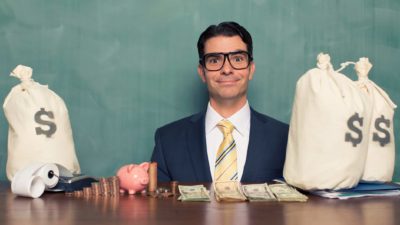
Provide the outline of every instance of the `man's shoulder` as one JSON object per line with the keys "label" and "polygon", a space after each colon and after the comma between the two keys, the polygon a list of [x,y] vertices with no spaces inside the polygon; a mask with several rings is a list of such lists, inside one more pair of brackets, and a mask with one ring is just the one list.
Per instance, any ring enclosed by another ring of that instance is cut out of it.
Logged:
{"label": "man's shoulder", "polygon": [[202,121],[204,118],[205,113],[204,112],[201,112],[194,114],[177,120],[169,123],[158,128],[159,131],[167,131],[165,132],[176,130],[181,130],[190,126],[195,123]]}
{"label": "man's shoulder", "polygon": [[253,116],[259,121],[260,121],[265,124],[271,126],[279,127],[283,129],[288,129],[289,127],[289,125],[288,124],[278,120],[272,117],[261,113],[256,111],[253,109],[251,109],[252,116]]}

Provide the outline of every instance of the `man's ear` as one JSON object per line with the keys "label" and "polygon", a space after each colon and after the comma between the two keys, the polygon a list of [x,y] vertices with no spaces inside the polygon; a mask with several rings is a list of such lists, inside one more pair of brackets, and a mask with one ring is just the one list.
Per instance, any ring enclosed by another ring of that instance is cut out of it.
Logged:
{"label": "man's ear", "polygon": [[253,78],[253,76],[255,72],[255,65],[254,61],[252,61],[249,66],[249,78],[247,79],[252,80]]}
{"label": "man's ear", "polygon": [[197,70],[198,74],[204,83],[206,83],[205,71],[204,70],[203,66],[200,64],[198,64]]}

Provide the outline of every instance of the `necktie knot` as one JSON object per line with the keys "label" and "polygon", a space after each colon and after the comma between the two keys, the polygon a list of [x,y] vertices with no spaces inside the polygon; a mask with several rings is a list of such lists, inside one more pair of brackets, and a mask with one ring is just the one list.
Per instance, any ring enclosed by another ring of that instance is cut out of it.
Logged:
{"label": "necktie knot", "polygon": [[220,129],[224,136],[225,138],[228,134],[232,134],[233,128],[234,130],[234,125],[228,120],[224,120],[226,119],[222,120],[217,124],[218,129],[219,128]]}

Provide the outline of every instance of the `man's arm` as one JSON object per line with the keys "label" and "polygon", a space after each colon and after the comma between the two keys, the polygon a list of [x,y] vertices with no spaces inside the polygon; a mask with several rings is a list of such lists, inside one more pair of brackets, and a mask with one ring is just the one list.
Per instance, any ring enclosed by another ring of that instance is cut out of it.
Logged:
{"label": "man's arm", "polygon": [[151,159],[152,162],[157,162],[157,173],[158,181],[161,182],[167,182],[171,181],[171,178],[168,171],[167,164],[166,164],[163,152],[161,140],[160,136],[159,129],[157,129],[155,135],[155,145]]}

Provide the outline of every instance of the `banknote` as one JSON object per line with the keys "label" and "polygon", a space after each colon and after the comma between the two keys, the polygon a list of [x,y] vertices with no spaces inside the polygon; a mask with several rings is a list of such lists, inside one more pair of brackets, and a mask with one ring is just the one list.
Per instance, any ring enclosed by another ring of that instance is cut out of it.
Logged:
{"label": "banknote", "polygon": [[267,183],[263,183],[265,184],[256,184],[242,185],[243,192],[249,201],[277,201],[276,197],[274,195],[270,189]]}
{"label": "banknote", "polygon": [[237,181],[225,181],[221,182],[215,182],[214,185],[214,193],[217,200],[218,201],[244,201],[247,199],[246,198],[242,191],[240,183]]}
{"label": "banknote", "polygon": [[184,185],[179,185],[178,187],[180,194],[180,198],[179,196],[178,200],[185,201],[210,201],[209,191],[202,185],[190,185],[192,186]]}
{"label": "banknote", "polygon": [[308,200],[308,197],[302,194],[294,188],[286,184],[282,184],[284,183],[280,184],[275,184],[269,185],[270,188],[273,194],[277,197],[278,201],[293,201],[304,202]]}

